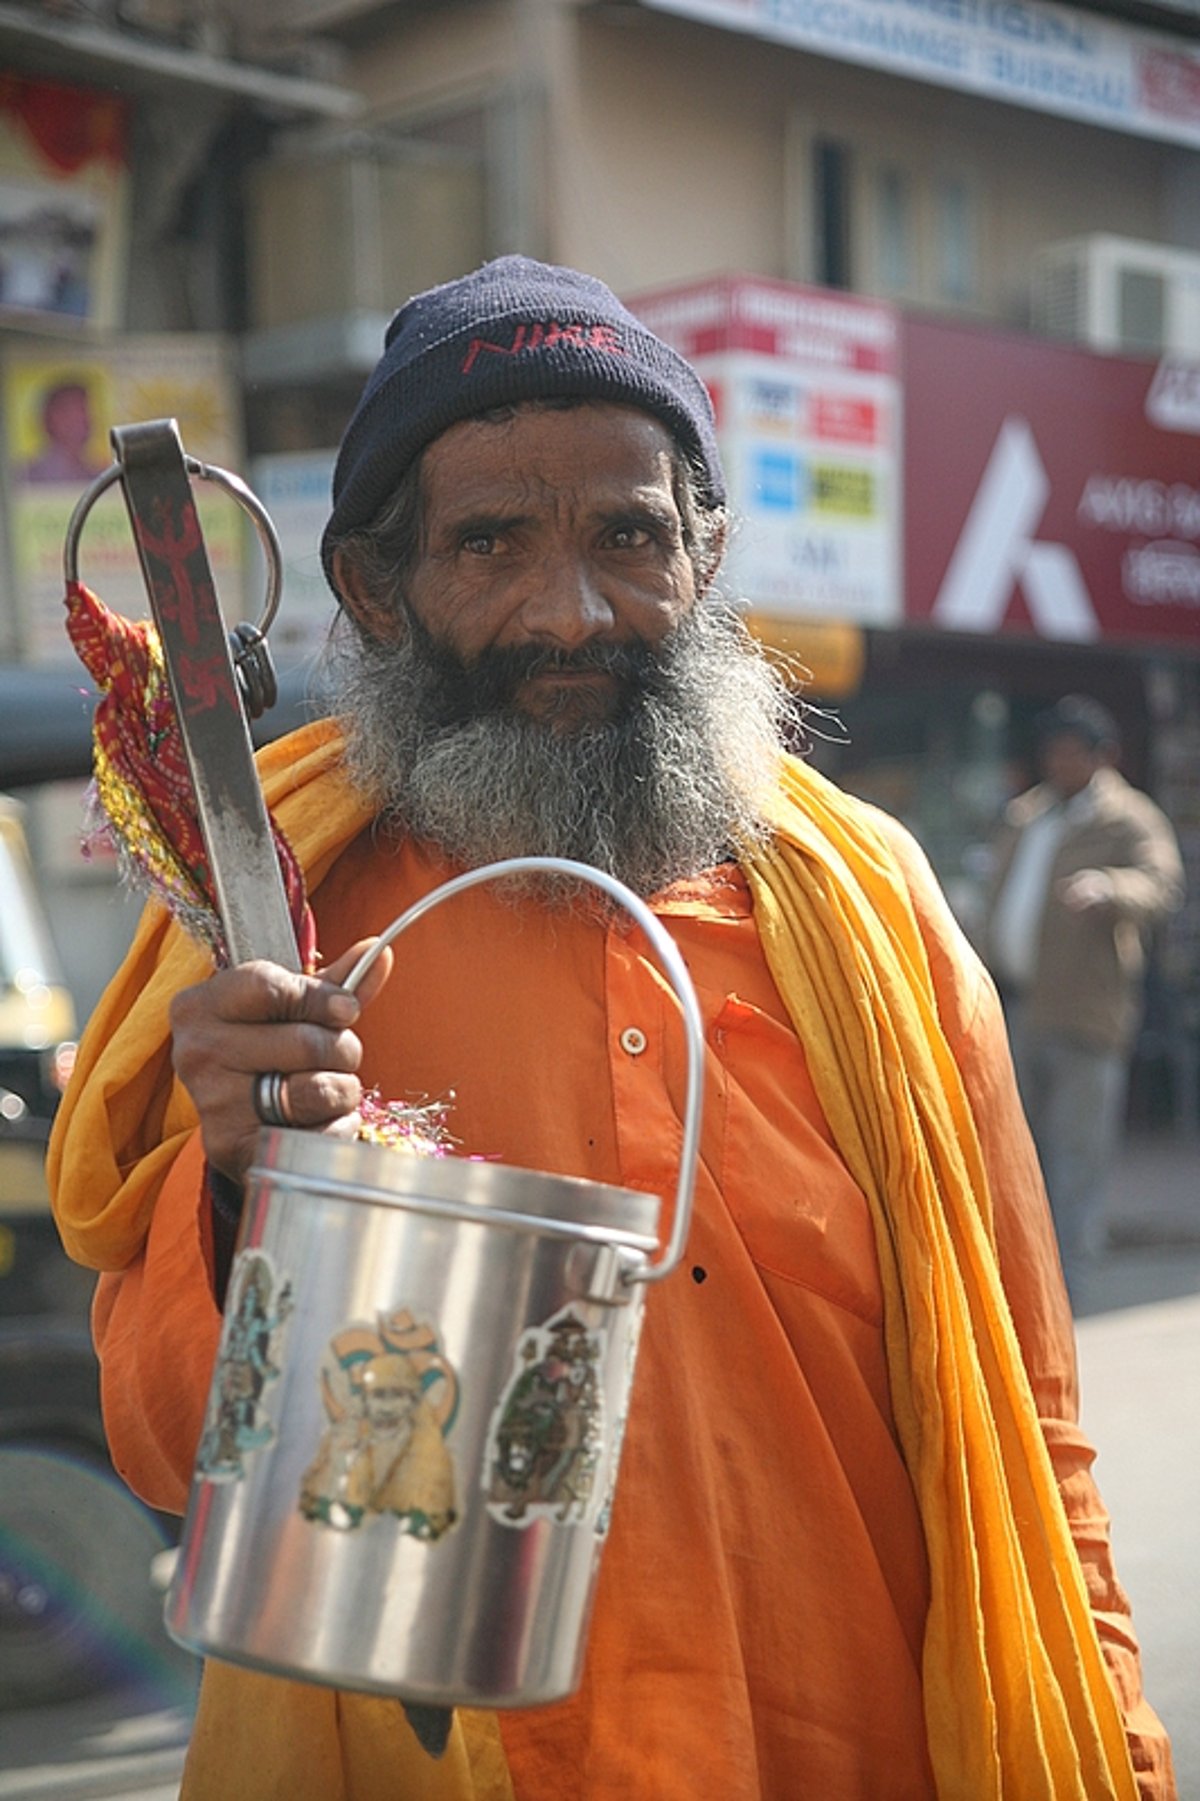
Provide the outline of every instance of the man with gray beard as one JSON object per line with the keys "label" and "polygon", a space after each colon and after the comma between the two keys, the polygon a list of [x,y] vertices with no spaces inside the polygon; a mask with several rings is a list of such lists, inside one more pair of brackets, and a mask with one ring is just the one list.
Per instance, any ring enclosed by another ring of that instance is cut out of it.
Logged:
{"label": "man with gray beard", "polygon": [[725,531],[724,483],[709,400],[695,373],[592,277],[512,257],[412,299],[399,312],[341,446],[322,557],[343,611],[330,659],[339,715],[270,747],[260,758],[266,796],[304,867],[326,966],[319,976],[257,963],[208,975],[157,910],[89,1027],[50,1159],[57,1214],[70,1251],[103,1271],[94,1311],[110,1442],[125,1478],[158,1507],[184,1507],[245,1175],[264,1123],[352,1133],[364,1091],[452,1101],[450,1127],[464,1154],[664,1195],[673,1193],[687,1081],[676,1011],[641,934],[569,887],[473,888],[424,916],[389,985],[386,952],[354,996],[339,985],[373,933],[463,867],[525,853],[574,857],[614,874],[648,900],[689,965],[704,1025],[706,1106],[692,1228],[683,1265],[650,1298],[580,1690],[565,1703],[432,1721],[386,1698],[325,1690],[210,1660],[184,1782],[184,1801],[279,1795],[301,1801],[784,1801],[809,1794],[839,1801],[1074,1801],[1173,1794],[1166,1736],[1141,1696],[1137,1652],[1077,1419],[1071,1323],[1036,1161],[1018,1103],[997,1000],[909,836],[787,753],[792,703],[714,591]]}

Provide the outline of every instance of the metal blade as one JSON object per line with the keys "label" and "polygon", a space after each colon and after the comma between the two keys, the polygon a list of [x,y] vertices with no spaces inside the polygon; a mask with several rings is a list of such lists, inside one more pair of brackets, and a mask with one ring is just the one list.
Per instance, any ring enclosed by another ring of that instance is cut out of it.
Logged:
{"label": "metal blade", "polygon": [[300,969],[298,948],[236,680],[228,638],[220,610],[176,422],[170,419],[114,428],[109,434],[122,470],[122,486],[157,629],[192,780],[198,817],[209,860],[217,903],[231,961],[238,964],[261,956],[294,970]]}

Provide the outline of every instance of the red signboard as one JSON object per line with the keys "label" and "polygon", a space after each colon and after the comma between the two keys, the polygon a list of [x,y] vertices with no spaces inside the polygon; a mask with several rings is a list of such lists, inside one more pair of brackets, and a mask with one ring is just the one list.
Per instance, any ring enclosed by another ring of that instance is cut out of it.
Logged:
{"label": "red signboard", "polygon": [[723,352],[741,351],[828,368],[894,373],[896,360],[895,312],[876,300],[754,276],[723,276],[704,282],[643,292],[629,303],[639,318],[692,361]]}
{"label": "red signboard", "polygon": [[1200,650],[1200,371],[1102,355],[1018,335],[907,317],[901,322],[905,420],[905,616],[910,622],[984,634],[1023,633],[1058,640],[1168,641]]}

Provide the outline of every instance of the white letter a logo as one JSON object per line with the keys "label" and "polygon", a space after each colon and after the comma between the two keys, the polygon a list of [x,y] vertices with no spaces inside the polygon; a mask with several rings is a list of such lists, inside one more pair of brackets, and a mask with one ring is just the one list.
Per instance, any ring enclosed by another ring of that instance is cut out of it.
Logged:
{"label": "white letter a logo", "polygon": [[1075,555],[1065,545],[1032,542],[1049,494],[1049,481],[1027,421],[1012,416],[1004,422],[930,615],[934,623],[948,629],[986,633],[1000,628],[1017,585],[1022,588],[1034,626],[1043,637],[1088,642],[1100,636],[1099,623]]}

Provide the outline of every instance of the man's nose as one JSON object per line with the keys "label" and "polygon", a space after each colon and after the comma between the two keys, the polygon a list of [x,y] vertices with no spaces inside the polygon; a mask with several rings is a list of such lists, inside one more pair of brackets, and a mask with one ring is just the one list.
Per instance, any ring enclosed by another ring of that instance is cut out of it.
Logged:
{"label": "man's nose", "polygon": [[545,558],[538,569],[531,573],[530,591],[521,608],[521,626],[531,640],[573,649],[609,632],[617,616],[597,572],[586,556],[572,551]]}

